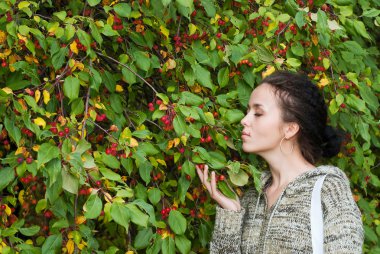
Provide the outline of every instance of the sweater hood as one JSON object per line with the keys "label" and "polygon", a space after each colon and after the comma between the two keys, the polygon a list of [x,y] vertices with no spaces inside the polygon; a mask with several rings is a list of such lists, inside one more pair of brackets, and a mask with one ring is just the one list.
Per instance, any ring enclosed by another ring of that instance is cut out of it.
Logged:
{"label": "sweater hood", "polygon": [[[321,165],[305,172],[298,176],[291,182],[288,185],[287,189],[288,189],[292,186],[296,185],[306,179],[314,178],[318,178],[320,176],[325,175],[329,175],[329,177],[334,176],[339,178],[344,181],[348,181],[347,177],[343,171],[337,167],[329,165]],[[271,182],[272,178],[270,171],[264,171],[261,176],[261,185],[260,190],[263,191],[265,187],[266,186]]]}

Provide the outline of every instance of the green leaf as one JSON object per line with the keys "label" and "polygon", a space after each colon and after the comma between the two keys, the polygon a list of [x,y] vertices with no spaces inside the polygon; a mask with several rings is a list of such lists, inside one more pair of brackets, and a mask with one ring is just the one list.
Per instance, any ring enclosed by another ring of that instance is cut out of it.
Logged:
{"label": "green leaf", "polygon": [[290,66],[296,68],[300,66],[301,66],[302,62],[301,64],[301,61],[295,58],[288,58],[286,61]]}
{"label": "green leaf", "polygon": [[79,95],[80,83],[80,82],[78,78],[71,76],[69,76],[65,78],[63,89],[64,95],[70,99],[71,100],[77,99]]}
{"label": "green leaf", "polygon": [[55,158],[58,158],[60,153],[60,152],[59,148],[49,143],[45,143],[41,145],[38,151],[37,158],[37,167],[39,168],[46,163]]}
{"label": "green leaf", "polygon": [[21,228],[19,229],[20,233],[26,236],[32,236],[36,234],[40,231],[40,226],[36,225],[34,225],[28,228]]}
{"label": "green leaf", "polygon": [[128,231],[130,219],[130,214],[129,209],[125,206],[127,205],[117,202],[113,202],[111,206],[110,213],[113,220],[117,223],[122,226]]}
{"label": "green leaf", "polygon": [[360,84],[358,85],[360,94],[363,99],[368,105],[371,110],[375,113],[379,110],[379,106],[380,107],[378,98],[367,85]]}
{"label": "green leaf", "polygon": [[235,193],[233,192],[227,184],[226,181],[218,181],[218,184],[217,182],[218,187],[223,194],[228,197],[232,199],[235,199],[236,197]]}
{"label": "green leaf", "polygon": [[119,3],[114,6],[114,10],[119,16],[124,17],[128,17],[126,18],[130,17],[131,11],[131,6],[129,4],[125,3]]}
{"label": "green leaf", "polygon": [[134,247],[138,250],[146,248],[150,243],[151,240],[153,236],[153,233],[152,228],[148,227],[150,228],[143,229],[138,232],[134,240]]}
{"label": "green leaf", "polygon": [[84,103],[82,99],[80,98],[76,98],[78,99],[74,99],[71,104],[71,115],[79,115],[83,113],[84,111]]}
{"label": "green leaf", "polygon": [[327,16],[325,12],[321,10],[319,10],[317,14],[317,21],[316,26],[318,34],[319,41],[321,44],[323,46],[327,48],[329,47],[330,39],[330,30],[328,27]]}
{"label": "green leaf", "polygon": [[294,43],[291,47],[291,51],[296,55],[302,57],[304,54],[304,49],[302,45],[298,42]]}
{"label": "green leaf", "polygon": [[147,227],[149,218],[149,216],[141,211],[136,205],[129,203],[125,206],[128,208],[130,216],[131,221],[135,224],[140,226]]}
{"label": "green leaf", "polygon": [[107,153],[102,153],[102,162],[107,166],[114,169],[119,169],[120,167],[120,163],[118,159],[114,156],[106,154]]}
{"label": "green leaf", "polygon": [[202,104],[204,102],[202,98],[199,96],[190,92],[186,91],[185,91],[180,94],[181,99],[181,102],[187,105],[198,106]]}
{"label": "green leaf", "polygon": [[178,137],[180,137],[187,132],[187,128],[186,124],[184,120],[181,116],[177,114],[174,119],[173,122],[173,126],[176,133]]}
{"label": "green leaf", "polygon": [[41,211],[47,208],[47,200],[45,199],[40,199],[37,204],[35,208],[36,213],[41,213]]}
{"label": "green leaf", "polygon": [[7,167],[5,168],[0,169],[0,191],[1,191],[9,185],[13,180],[15,176],[13,168]]}
{"label": "green leaf", "polygon": [[375,9],[374,8],[367,10],[363,11],[363,12],[362,16],[369,17],[376,17],[380,16],[380,11],[379,9]]}
{"label": "green leaf", "polygon": [[147,161],[143,163],[142,163],[139,168],[139,173],[141,177],[145,182],[147,184],[149,183],[151,179],[151,175],[150,174],[153,168],[153,166]]}
{"label": "green leaf", "polygon": [[87,219],[93,219],[97,218],[100,214],[102,209],[102,202],[100,198],[98,197],[97,193],[90,195],[83,207],[84,215]]}
{"label": "green leaf", "polygon": [[76,33],[77,33],[78,38],[81,43],[88,48],[90,48],[91,40],[91,36],[86,32],[80,29],[78,29]]}
{"label": "green leaf", "polygon": [[211,0],[201,0],[201,3],[205,10],[208,17],[213,18],[214,18],[216,13],[216,9],[213,1]]}
{"label": "green leaf", "polygon": [[354,24],[354,27],[357,33],[363,37],[367,39],[371,39],[371,37],[369,35],[363,22],[358,20],[353,20]]}
{"label": "green leaf", "polygon": [[184,234],[186,230],[187,224],[187,222],[185,218],[179,211],[175,210],[171,210],[168,218],[168,222],[170,227],[173,231],[175,234],[180,235]]}
{"label": "green leaf", "polygon": [[175,254],[175,243],[173,238],[171,237],[167,237],[164,239],[163,240],[161,248],[162,254]]}
{"label": "green leaf", "polygon": [[45,241],[42,247],[42,253],[58,253],[61,251],[62,245],[62,235],[60,234],[53,234],[55,235],[50,235]]}
{"label": "green leaf", "polygon": [[209,71],[198,64],[194,65],[196,66],[192,66],[193,70],[195,74],[196,80],[203,86],[210,89],[210,90],[214,92],[215,88],[213,84],[211,79],[211,75]]}
{"label": "green leaf", "polygon": [[229,176],[232,183],[237,186],[243,186],[247,185],[249,177],[247,173],[242,170],[239,170],[238,174],[237,172],[236,174],[230,171],[228,171]]}
{"label": "green leaf", "polygon": [[190,253],[191,247],[191,241],[184,236],[176,236],[175,239],[175,244],[180,252],[182,254],[186,254]]}
{"label": "green leaf", "polygon": [[113,181],[121,181],[121,176],[118,174],[107,168],[101,167],[100,166],[99,170],[106,179]]}
{"label": "green leaf", "polygon": [[66,58],[66,54],[68,53],[68,48],[64,47],[66,48],[61,48],[56,52],[52,55],[52,59],[51,61],[53,66],[55,70],[59,70],[62,67],[64,63]]}
{"label": "green leaf", "polygon": [[136,61],[136,63],[137,67],[145,71],[148,71],[150,68],[151,64],[151,60],[148,56],[147,53],[141,51],[137,51],[133,54]]}
{"label": "green leaf", "polygon": [[[102,45],[103,39],[100,33],[98,28],[95,24],[95,23],[91,21],[89,24],[90,30],[91,28],[91,33],[96,42],[100,44],[101,45]],[[95,0],[97,1],[99,0]]]}
{"label": "green leaf", "polygon": [[100,0],[87,0],[88,4],[92,7],[93,7],[100,3],[102,1]]}
{"label": "green leaf", "polygon": [[257,50],[257,54],[261,62],[269,64],[273,62],[275,58],[274,57],[272,52],[268,49],[262,46],[258,46],[258,45],[256,46]]}
{"label": "green leaf", "polygon": [[8,117],[5,117],[4,122],[5,128],[7,131],[10,137],[16,142],[17,146],[21,145],[20,144],[21,137],[21,133],[20,129],[16,126],[15,125]]}
{"label": "green leaf", "polygon": [[221,88],[225,87],[228,84],[229,80],[229,73],[230,73],[228,68],[227,67],[223,67],[225,68],[220,69],[218,73],[218,82]]}
{"label": "green leaf", "polygon": [[63,169],[62,172],[62,188],[67,191],[74,194],[77,194],[79,186],[79,179],[74,176],[69,172],[66,171],[68,170]]}
{"label": "green leaf", "polygon": [[232,110],[227,110],[225,116],[224,116],[227,121],[231,124],[239,122],[240,120],[244,118],[245,114],[241,111],[237,109],[230,109]]}
{"label": "green leaf", "polygon": [[156,205],[161,199],[161,193],[160,189],[156,188],[155,188],[148,190],[148,197],[150,202],[154,205]]}
{"label": "green leaf", "polygon": [[300,29],[306,24],[305,17],[305,13],[304,11],[301,11],[297,12],[297,13],[295,17],[295,20],[297,25]]}

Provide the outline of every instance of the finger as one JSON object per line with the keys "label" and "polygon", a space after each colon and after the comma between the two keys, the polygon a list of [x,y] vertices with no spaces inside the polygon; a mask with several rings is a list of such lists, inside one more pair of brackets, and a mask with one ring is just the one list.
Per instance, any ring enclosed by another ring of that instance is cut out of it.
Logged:
{"label": "finger", "polygon": [[203,185],[204,182],[204,179],[202,170],[196,165],[196,170],[199,177]]}
{"label": "finger", "polygon": [[211,174],[211,190],[213,194],[214,198],[217,193],[218,193],[216,185],[216,178],[215,171],[212,171]]}
{"label": "finger", "polygon": [[212,195],[211,186],[209,181],[208,180],[209,176],[208,175],[208,167],[209,166],[205,165],[203,173],[204,180],[203,183],[206,188],[207,188],[208,192]]}

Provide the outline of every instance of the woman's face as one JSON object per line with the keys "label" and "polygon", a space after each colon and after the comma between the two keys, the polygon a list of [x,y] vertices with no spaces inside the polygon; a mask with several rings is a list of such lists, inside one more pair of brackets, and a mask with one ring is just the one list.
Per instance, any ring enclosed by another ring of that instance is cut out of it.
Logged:
{"label": "woman's face", "polygon": [[251,93],[246,116],[240,121],[243,126],[242,136],[243,145],[242,147],[245,152],[254,153],[261,155],[279,148],[280,141],[284,137],[284,133],[282,130],[284,123],[281,116],[281,110],[278,104],[277,99],[274,93],[274,89],[266,83],[260,85]]}

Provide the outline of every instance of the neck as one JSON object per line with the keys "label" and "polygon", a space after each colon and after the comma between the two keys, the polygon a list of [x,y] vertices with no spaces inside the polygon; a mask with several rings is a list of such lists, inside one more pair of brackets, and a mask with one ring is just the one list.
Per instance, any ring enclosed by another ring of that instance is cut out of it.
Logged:
{"label": "neck", "polygon": [[269,165],[272,176],[271,188],[280,189],[286,186],[291,182],[297,177],[303,173],[315,167],[310,163],[303,157],[299,151],[293,151],[292,155],[284,155],[281,153],[270,155],[261,155],[266,160]]}

